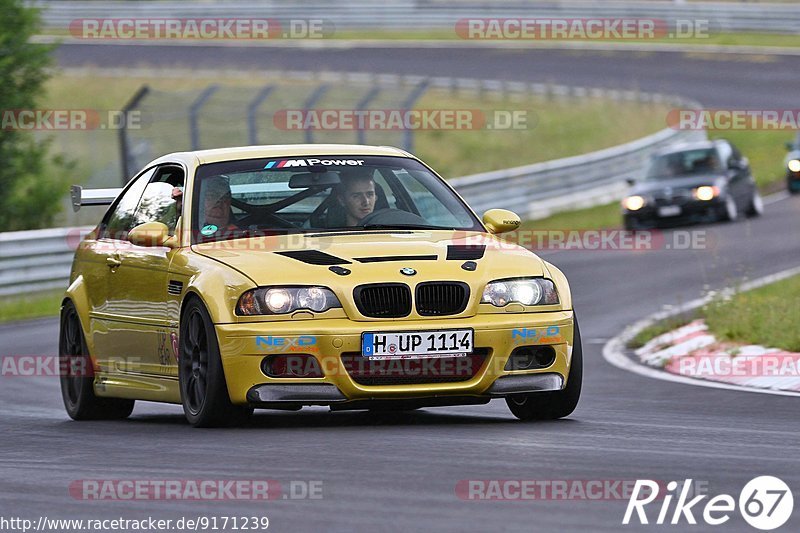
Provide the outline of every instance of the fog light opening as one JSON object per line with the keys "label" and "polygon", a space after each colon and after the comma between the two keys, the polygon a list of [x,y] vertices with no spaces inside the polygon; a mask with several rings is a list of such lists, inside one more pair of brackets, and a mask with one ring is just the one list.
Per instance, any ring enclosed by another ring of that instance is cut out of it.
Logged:
{"label": "fog light opening", "polygon": [[313,355],[307,354],[278,354],[265,357],[261,364],[262,372],[267,376],[273,378],[320,378],[324,377],[318,361]]}
{"label": "fog light opening", "polygon": [[505,366],[505,371],[516,371],[546,368],[552,365],[555,360],[555,351],[552,346],[547,346],[531,345],[518,347],[513,350]]}

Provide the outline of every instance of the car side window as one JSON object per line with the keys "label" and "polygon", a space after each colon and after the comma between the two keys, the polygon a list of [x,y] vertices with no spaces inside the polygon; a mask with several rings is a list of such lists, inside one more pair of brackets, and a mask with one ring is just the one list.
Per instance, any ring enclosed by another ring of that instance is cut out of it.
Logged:
{"label": "car side window", "polygon": [[174,234],[178,219],[180,215],[182,199],[182,193],[184,182],[184,171],[180,166],[166,165],[159,168],[151,180],[145,187],[134,216],[134,226],[149,222],[162,222],[169,228],[170,235]]}
{"label": "car side window", "polygon": [[128,232],[136,225],[134,215],[145,188],[155,172],[155,169],[150,169],[137,177],[132,185],[124,192],[110,212],[106,216],[101,234],[101,238],[108,238],[122,240],[126,240]]}

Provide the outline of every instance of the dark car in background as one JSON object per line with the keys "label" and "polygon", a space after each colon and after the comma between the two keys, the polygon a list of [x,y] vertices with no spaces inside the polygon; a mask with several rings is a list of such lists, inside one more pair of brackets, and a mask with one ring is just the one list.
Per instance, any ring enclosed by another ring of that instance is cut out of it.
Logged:
{"label": "dark car in background", "polygon": [[763,211],[763,204],[747,160],[731,142],[722,139],[677,145],[663,150],[652,157],[644,179],[636,182],[630,181],[632,186],[622,201],[622,211],[625,228],[631,230],[673,225],[718,221],[735,221],[743,214],[749,216],[759,216]]}
{"label": "dark car in background", "polygon": [[798,132],[794,142],[787,143],[787,148],[789,151],[784,162],[786,170],[787,188],[791,194],[800,194],[800,132]]}

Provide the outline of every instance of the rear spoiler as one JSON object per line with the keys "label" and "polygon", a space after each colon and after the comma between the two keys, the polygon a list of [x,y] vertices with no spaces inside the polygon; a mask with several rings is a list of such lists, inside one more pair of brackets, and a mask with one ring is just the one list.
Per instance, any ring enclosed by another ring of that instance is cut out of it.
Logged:
{"label": "rear spoiler", "polygon": [[76,185],[71,185],[71,200],[73,209],[76,213],[83,206],[91,206],[110,205],[122,191],[122,188],[88,189],[84,189],[80,186]]}

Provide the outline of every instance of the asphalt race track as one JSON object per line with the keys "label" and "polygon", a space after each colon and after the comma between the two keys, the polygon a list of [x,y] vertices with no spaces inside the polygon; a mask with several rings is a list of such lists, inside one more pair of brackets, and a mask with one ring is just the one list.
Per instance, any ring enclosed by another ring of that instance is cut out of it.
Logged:
{"label": "asphalt race track", "polygon": [[[698,480],[711,495],[726,493],[737,498],[746,481],[761,475],[779,475],[796,493],[800,488],[798,398],[703,388],[646,378],[611,367],[601,356],[602,345],[627,325],[667,305],[690,301],[706,291],[796,266],[800,257],[800,197],[782,198],[768,205],[764,218],[689,228],[704,235],[708,246],[703,250],[589,251],[546,252],[546,258],[564,270],[570,281],[584,339],[584,393],[576,413],[562,421],[529,424],[517,422],[501,400],[482,406],[429,409],[405,414],[331,413],[318,407],[297,413],[257,412],[250,425],[240,429],[196,430],[186,425],[180,408],[140,402],[129,421],[72,423],[64,413],[56,378],[2,378],[0,389],[0,499],[3,514],[31,518],[176,518],[204,516],[269,516],[271,529],[282,531],[356,530],[397,531],[591,531],[646,530],[655,526],[621,526],[627,500],[507,501],[466,501],[455,494],[459,480],[514,479],[557,480]],[[243,67],[256,52],[263,67],[309,69],[321,64],[346,69],[447,74],[529,80],[552,77],[556,82],[672,90],[714,105],[796,107],[789,86],[798,87],[800,58],[778,58],[772,63],[718,63],[705,59],[687,62],[670,53],[656,61],[627,54],[577,54],[570,52],[475,52],[454,54],[437,66],[438,51],[416,54],[383,49],[342,52],[246,49],[240,56],[229,50],[169,47],[67,46],[57,52],[62,66],[146,64],[214,67],[234,61]],[[71,497],[68,486],[78,479],[258,479],[322,481],[323,499],[306,500],[278,499],[270,502],[82,501]],[[0,326],[0,354],[56,354],[58,324],[52,319]],[[736,512],[720,530],[754,531]],[[675,231],[665,231],[664,242],[675,243]],[[788,528],[796,527],[800,512],[796,510]],[[683,531],[690,528],[684,523],[668,530]],[[647,515],[655,521],[657,506]]]}

